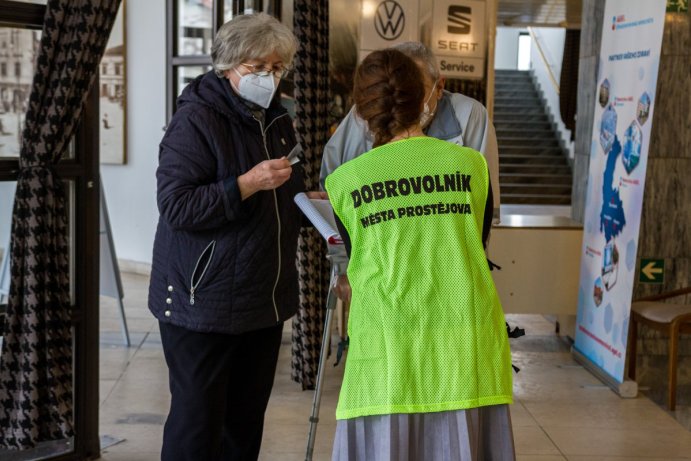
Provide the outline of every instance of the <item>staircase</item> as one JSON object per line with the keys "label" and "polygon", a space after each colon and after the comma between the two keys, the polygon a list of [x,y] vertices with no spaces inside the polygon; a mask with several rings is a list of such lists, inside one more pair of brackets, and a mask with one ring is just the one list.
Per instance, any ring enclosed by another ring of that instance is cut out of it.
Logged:
{"label": "staircase", "polygon": [[499,150],[499,169],[502,204],[559,205],[571,205],[572,172],[566,156],[560,147],[557,136],[552,128],[545,110],[528,71],[504,70],[496,70],[495,89],[494,118]]}

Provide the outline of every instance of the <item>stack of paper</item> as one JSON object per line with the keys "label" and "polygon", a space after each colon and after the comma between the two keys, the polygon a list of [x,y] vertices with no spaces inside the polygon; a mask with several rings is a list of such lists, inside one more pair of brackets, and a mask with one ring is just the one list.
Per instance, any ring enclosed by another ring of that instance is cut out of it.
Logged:
{"label": "stack of paper", "polygon": [[295,196],[294,200],[297,205],[327,242],[332,245],[343,243],[337,228],[331,205],[328,200],[316,199],[309,199],[305,193],[300,193]]}

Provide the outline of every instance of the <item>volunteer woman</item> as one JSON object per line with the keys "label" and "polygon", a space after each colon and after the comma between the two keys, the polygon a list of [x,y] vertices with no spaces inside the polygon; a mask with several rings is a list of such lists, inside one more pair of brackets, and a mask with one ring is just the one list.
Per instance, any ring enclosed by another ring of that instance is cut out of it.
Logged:
{"label": "volunteer woman", "polygon": [[428,113],[422,75],[414,62],[398,51],[390,49],[370,53],[356,70],[354,94],[357,114],[365,120],[376,141],[372,150],[338,167],[324,183],[351,254],[348,275],[353,290],[348,329],[350,344],[336,415],[338,419],[332,460],[513,460],[515,456],[508,404],[512,403],[512,383],[510,353],[502,309],[490,273],[483,248],[491,220],[492,201],[486,161],[479,152],[424,136],[420,125]]}

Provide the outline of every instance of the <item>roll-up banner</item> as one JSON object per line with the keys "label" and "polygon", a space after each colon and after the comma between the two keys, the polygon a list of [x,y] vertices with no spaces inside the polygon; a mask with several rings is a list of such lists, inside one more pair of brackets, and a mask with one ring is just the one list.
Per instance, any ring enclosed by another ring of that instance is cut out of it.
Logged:
{"label": "roll-up banner", "polygon": [[585,213],[575,345],[574,350],[619,383],[623,382],[629,320],[637,258],[637,248],[657,79],[665,17],[666,0],[606,0],[598,72]]}

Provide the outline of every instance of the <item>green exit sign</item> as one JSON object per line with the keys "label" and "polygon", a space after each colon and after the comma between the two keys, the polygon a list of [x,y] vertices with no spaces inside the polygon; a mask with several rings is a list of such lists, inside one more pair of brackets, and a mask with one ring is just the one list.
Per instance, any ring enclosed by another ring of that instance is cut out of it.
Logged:
{"label": "green exit sign", "polygon": [[688,12],[688,0],[667,0],[666,11],[674,13],[679,12]]}
{"label": "green exit sign", "polygon": [[639,282],[643,283],[662,284],[664,280],[664,259],[648,259],[642,258],[641,260],[639,274]]}

